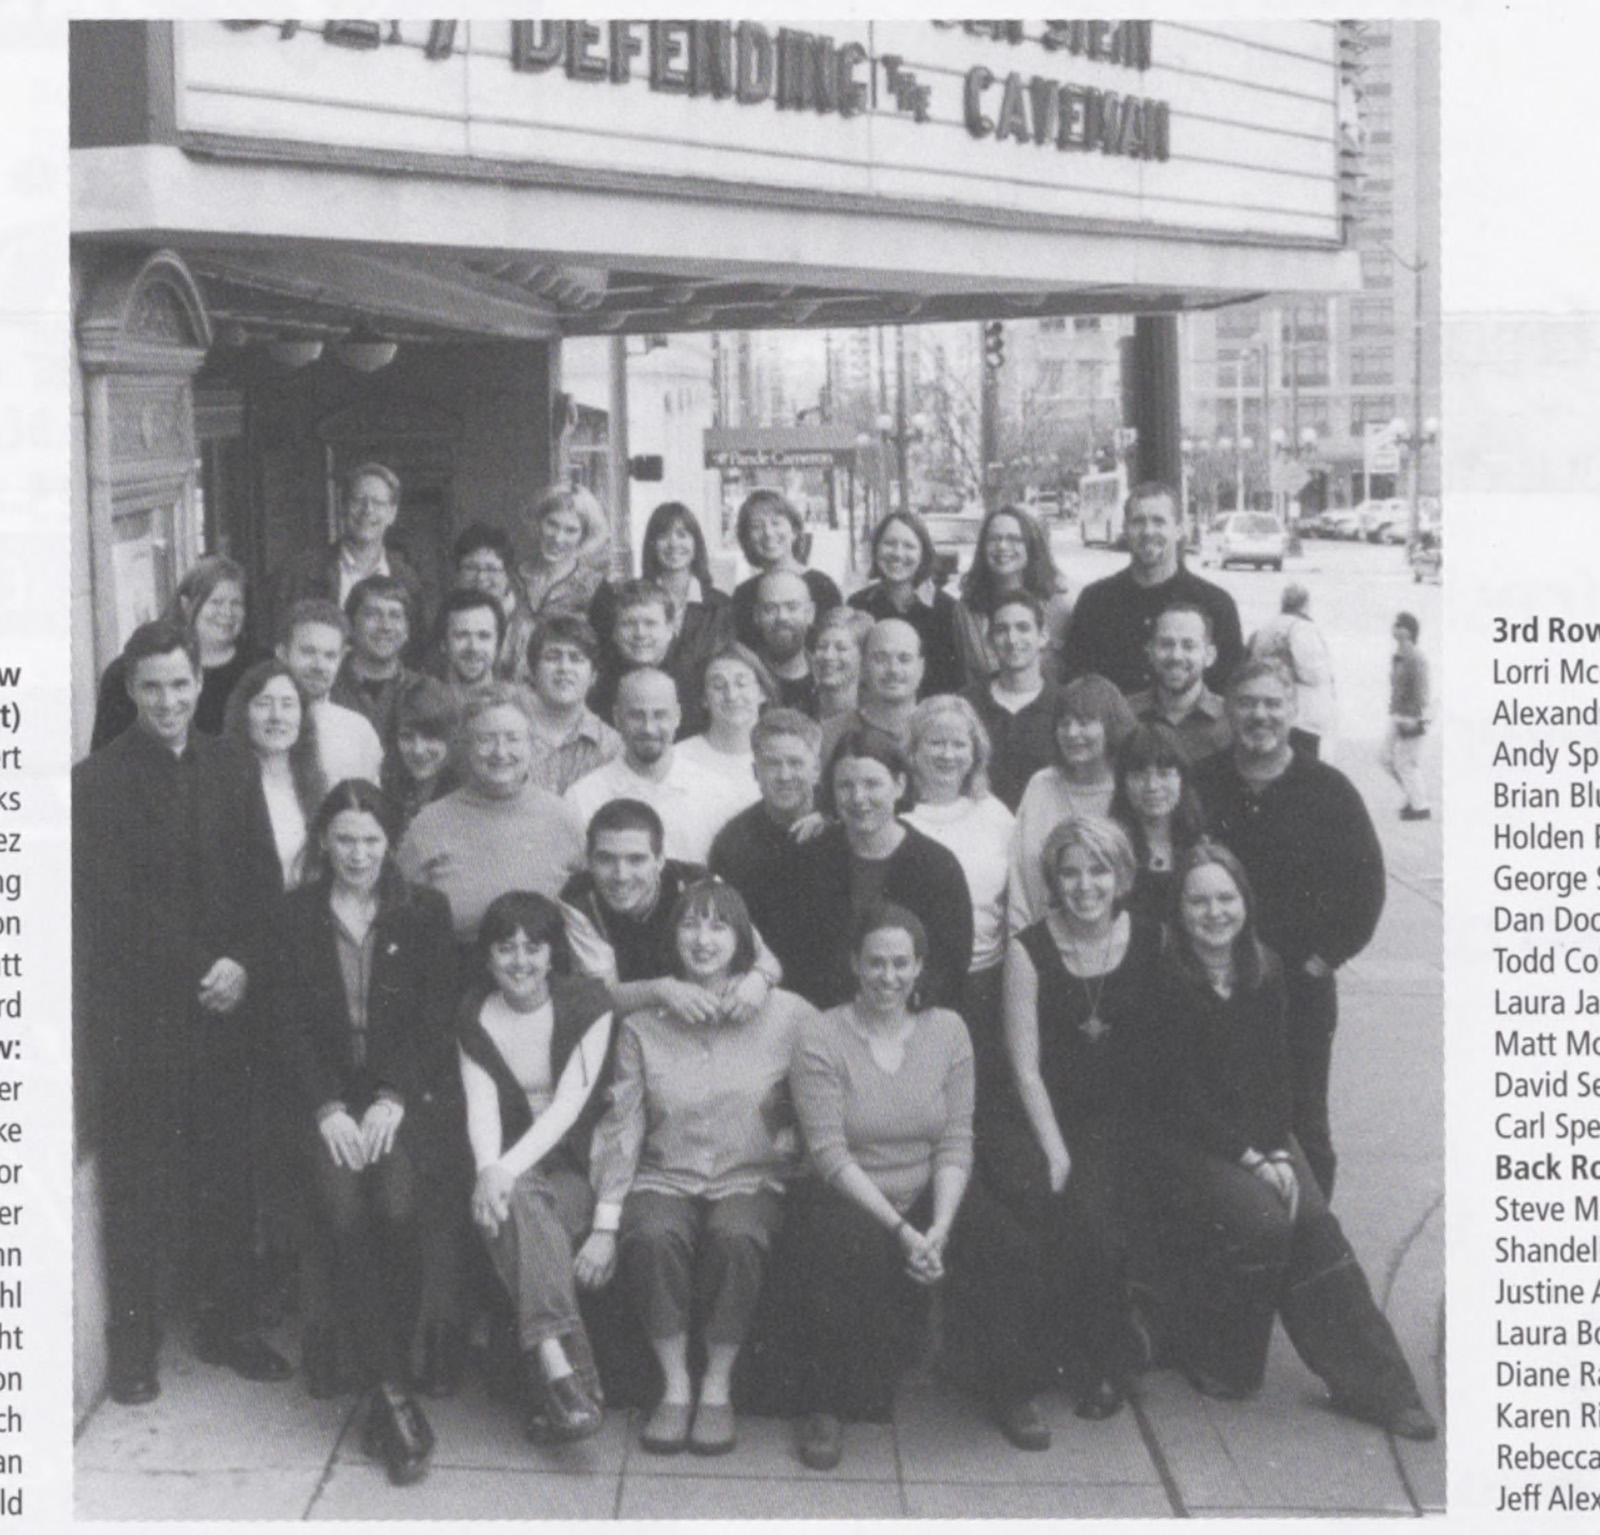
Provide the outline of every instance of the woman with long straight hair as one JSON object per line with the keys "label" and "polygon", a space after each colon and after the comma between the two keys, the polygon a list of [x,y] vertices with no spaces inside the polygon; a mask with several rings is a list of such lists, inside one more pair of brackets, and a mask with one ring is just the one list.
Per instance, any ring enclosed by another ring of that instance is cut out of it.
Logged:
{"label": "woman with long straight hair", "polygon": [[279,1028],[300,1093],[305,1196],[315,1252],[332,1280],[332,1313],[308,1318],[302,1359],[309,1390],[318,1397],[339,1391],[341,1336],[353,1346],[360,1379],[372,1384],[363,1443],[399,1485],[423,1476],[434,1436],[407,1387],[410,1346],[417,1319],[425,1218],[441,1209],[427,1186],[446,1178],[462,1130],[451,1089],[451,1020],[454,1009],[454,948],[448,904],[441,894],[405,883],[392,857],[393,811],[377,786],[347,779],[329,791],[311,828],[317,875],[290,895],[285,915],[277,997]]}
{"label": "woman with long straight hair", "polygon": [[1156,1092],[1160,1177],[1174,1275],[1176,1355],[1196,1389],[1215,1398],[1246,1398],[1261,1386],[1275,1318],[1281,1320],[1297,1353],[1329,1387],[1336,1407],[1402,1438],[1426,1442],[1438,1432],[1396,1338],[1293,1133],[1293,1097],[1285,1024],[1286,999],[1281,961],[1257,938],[1252,885],[1236,857],[1222,845],[1203,839],[1178,862],[1172,925],[1159,972]]}
{"label": "woman with long straight hair", "polygon": [[1071,602],[1055,566],[1047,535],[1032,514],[1013,503],[989,511],[980,527],[975,557],[961,583],[960,600],[956,610],[956,637],[966,685],[987,682],[999,668],[987,634],[988,622],[1004,598],[1022,591],[1030,594],[1044,607],[1047,636],[1043,669],[1048,680],[1058,680],[1059,656],[1071,614]]}
{"label": "woman with long straight hair", "polygon": [[1109,812],[1127,832],[1135,852],[1138,869],[1128,903],[1158,921],[1165,920],[1171,909],[1173,875],[1178,860],[1190,850],[1204,832],[1204,811],[1192,782],[1192,763],[1183,741],[1171,726],[1158,722],[1138,725],[1122,742],[1116,754],[1116,786]]}

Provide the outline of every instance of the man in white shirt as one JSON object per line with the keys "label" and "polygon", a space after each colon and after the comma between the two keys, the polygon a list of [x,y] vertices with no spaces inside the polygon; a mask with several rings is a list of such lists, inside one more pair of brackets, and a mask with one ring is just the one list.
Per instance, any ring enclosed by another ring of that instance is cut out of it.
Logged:
{"label": "man in white shirt", "polygon": [[664,855],[671,859],[705,865],[715,833],[744,807],[743,795],[727,779],[698,768],[676,755],[673,744],[681,717],[676,687],[669,675],[652,667],[626,673],[619,682],[614,722],[623,740],[624,754],[574,782],[565,796],[585,827],[600,806],[614,799],[635,799],[650,805],[660,817],[665,831]]}
{"label": "man in white shirt", "polygon": [[350,777],[380,783],[384,747],[371,723],[361,712],[333,703],[329,696],[349,646],[350,622],[338,607],[326,599],[307,598],[295,603],[286,616],[277,653],[307,697],[316,731],[319,761],[328,788]]}

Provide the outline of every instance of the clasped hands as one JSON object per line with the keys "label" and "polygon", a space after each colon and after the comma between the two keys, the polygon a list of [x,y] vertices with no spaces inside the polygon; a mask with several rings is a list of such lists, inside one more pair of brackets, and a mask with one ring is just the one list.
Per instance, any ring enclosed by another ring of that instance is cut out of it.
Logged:
{"label": "clasped hands", "polygon": [[674,978],[667,978],[658,983],[664,1006],[687,1023],[697,1026],[707,1026],[721,1017],[736,1025],[751,1021],[766,1001],[772,989],[772,981],[759,970],[752,969],[744,975],[722,997],[695,983]]}
{"label": "clasped hands", "polygon": [[1257,1161],[1244,1163],[1248,1170],[1275,1192],[1288,1209],[1291,1221],[1297,1216],[1300,1193],[1298,1179],[1292,1162],[1285,1153],[1276,1153],[1271,1156],[1257,1154]]}
{"label": "clasped hands", "polygon": [[926,1233],[920,1233],[906,1220],[895,1229],[904,1259],[905,1273],[916,1283],[932,1286],[944,1277],[943,1254],[949,1233],[948,1228],[937,1223],[931,1225]]}
{"label": "clasped hands", "polygon": [[397,1132],[404,1115],[403,1105],[390,1098],[378,1098],[367,1109],[359,1122],[342,1106],[324,1116],[317,1128],[335,1164],[356,1172],[381,1160],[392,1151]]}

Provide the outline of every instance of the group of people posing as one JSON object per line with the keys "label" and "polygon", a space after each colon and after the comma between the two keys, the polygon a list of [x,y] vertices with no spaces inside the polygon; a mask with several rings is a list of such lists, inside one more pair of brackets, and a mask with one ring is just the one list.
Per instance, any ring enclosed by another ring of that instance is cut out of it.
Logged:
{"label": "group of people posing", "polygon": [[1360,796],[1297,726],[1295,682],[1277,661],[1248,658],[1231,598],[1183,566],[1175,496],[1162,484],[1135,489],[1126,509],[1129,567],[1066,600],[1041,529],[1020,507],[990,512],[958,596],[934,588],[932,542],[916,516],[895,512],[874,530],[870,584],[849,598],[804,562],[802,521],[777,492],[755,491],[739,513],[738,539],[756,574],[727,596],[714,588],[699,522],[675,502],[650,517],[639,580],[602,581],[603,519],[583,492],[553,491],[535,511],[540,557],[519,568],[503,532],[475,527],[456,545],[456,584],[425,629],[420,582],[384,540],[399,505],[394,475],[366,464],[346,481],[341,541],[279,573],[272,654],[251,653],[244,572],[214,556],[189,573],[167,618],[137,628],[103,683],[94,751],[74,772],[74,922],[80,1136],[100,1149],[111,1396],[132,1405],[157,1395],[160,1321],[176,1291],[194,1312],[198,1357],[259,1381],[292,1373],[260,1333],[260,1273],[293,1263],[303,1326],[300,1368],[312,1395],[367,1391],[366,1445],[398,1483],[423,1475],[434,1439],[418,1397],[456,1391],[475,1327],[537,1442],[593,1434],[633,1352],[651,1379],[643,1447],[720,1454],[736,1445],[735,1403],[761,1399],[797,1416],[807,1466],[837,1465],[846,1421],[883,1418],[929,1291],[942,1287],[943,1360],[1020,1450],[1049,1447],[1037,1393],[1064,1382],[1081,1418],[1109,1417],[1145,1368],[1167,1361],[1210,1396],[1244,1397],[1260,1386],[1275,1318],[1342,1409],[1409,1438],[1435,1428],[1330,1205],[1337,1168],[1327,1109],[1338,969],[1370,940],[1384,903],[1383,856]]}

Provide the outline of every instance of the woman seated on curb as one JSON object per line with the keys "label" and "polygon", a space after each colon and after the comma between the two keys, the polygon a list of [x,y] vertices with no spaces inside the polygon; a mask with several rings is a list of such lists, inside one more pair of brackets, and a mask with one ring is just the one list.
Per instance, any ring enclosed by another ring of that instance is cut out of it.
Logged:
{"label": "woman seated on curb", "polygon": [[392,811],[375,784],[345,779],[327,794],[311,831],[327,874],[291,893],[285,915],[278,1004],[282,1035],[302,1092],[304,1167],[316,1251],[334,1282],[333,1316],[308,1320],[302,1362],[312,1396],[332,1396],[339,1390],[338,1336],[341,1329],[356,1341],[363,1381],[374,1386],[363,1444],[368,1453],[384,1459],[391,1481],[403,1485],[424,1475],[434,1434],[404,1385],[409,1341],[415,1325],[422,1246],[440,1235],[422,1229],[441,1208],[435,1185],[447,1177],[462,1129],[445,1082],[449,1069],[449,1021],[456,1001],[449,905],[441,894],[405,883],[392,858]]}
{"label": "woman seated on curb", "polygon": [[914,1291],[950,1279],[952,1306],[982,1361],[980,1382],[1003,1433],[1019,1449],[1044,1450],[1051,1437],[1029,1394],[1038,1382],[1034,1333],[1040,1309],[1037,1257],[1021,1228],[972,1182],[973,1049],[959,1014],[943,1008],[922,1009],[916,995],[929,943],[922,922],[905,908],[883,903],[858,923],[851,953],[859,988],[853,1000],[812,1019],[801,1038],[790,1078],[816,1184],[807,1189],[797,1219],[799,1330],[810,1364],[799,1456],[811,1469],[830,1470],[842,1459],[842,1419],[885,1421],[892,1409],[899,1322]]}
{"label": "woman seated on curb", "polygon": [[1427,1442],[1437,1431],[1389,1323],[1373,1299],[1366,1277],[1291,1132],[1292,1099],[1285,1031],[1285,993],[1280,961],[1256,936],[1253,893],[1242,867],[1226,847],[1203,840],[1178,864],[1175,924],[1160,968],[1158,1101],[1163,1112],[1164,1179],[1175,1266],[1182,1277],[1175,1348],[1194,1386],[1206,1395],[1227,1399],[1251,1396],[1262,1384],[1274,1318],[1279,1317],[1302,1360],[1327,1383],[1336,1407],[1402,1438]]}
{"label": "woman seated on curb", "polygon": [[561,912],[554,902],[534,892],[509,892],[490,902],[478,937],[491,987],[469,991],[458,1016],[458,1040],[469,1136],[477,1172],[470,1210],[515,1310],[528,1438],[563,1443],[586,1437],[601,1429],[603,1400],[592,1352],[578,1308],[573,1268],[575,1246],[589,1228],[594,1203],[588,1176],[588,1150],[609,1065],[613,1021],[607,989],[601,981],[573,976]]}
{"label": "woman seated on curb", "polygon": [[[729,884],[705,879],[682,891],[674,912],[678,976],[686,985],[672,1011],[662,1006],[630,1015],[621,1028],[611,1102],[594,1139],[595,1230],[576,1258],[578,1280],[589,1287],[607,1283],[618,1265],[664,1376],[664,1395],[643,1429],[641,1445],[652,1453],[722,1454],[734,1448],[736,1432],[731,1400],[732,1372],[752,1319],[774,1234],[783,1218],[783,1190],[796,1162],[797,1142],[786,1082],[794,1041],[813,1011],[799,997],[773,989],[752,1016],[731,1009],[738,983],[755,965],[756,941],[743,899]],[[696,1400],[689,1365],[691,1311],[704,1319],[705,1371]]]}

